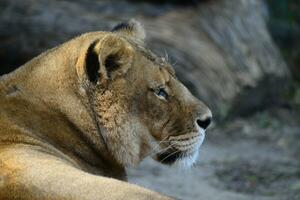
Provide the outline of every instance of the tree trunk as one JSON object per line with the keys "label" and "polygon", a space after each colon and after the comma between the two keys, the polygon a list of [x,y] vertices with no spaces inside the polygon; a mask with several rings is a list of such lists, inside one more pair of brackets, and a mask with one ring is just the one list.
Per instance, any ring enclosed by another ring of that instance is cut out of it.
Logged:
{"label": "tree trunk", "polygon": [[225,0],[205,1],[194,6],[153,5],[148,3],[135,3],[123,1],[96,1],[84,0],[78,1],[28,0],[21,1],[17,0],[2,0],[0,4],[0,61],[2,65],[2,74],[9,71],[43,51],[77,35],[89,31],[108,30],[121,21],[134,17],[144,23],[148,35],[147,42],[152,49],[163,56],[165,51],[169,54],[170,62],[173,63],[178,77],[191,89],[194,94],[203,100],[210,106],[217,117],[225,117],[230,113],[247,114],[270,103],[268,98],[273,95],[275,100],[279,94],[273,83],[279,81],[283,83],[290,77],[287,67],[272,40],[266,26],[265,7],[261,0]]}

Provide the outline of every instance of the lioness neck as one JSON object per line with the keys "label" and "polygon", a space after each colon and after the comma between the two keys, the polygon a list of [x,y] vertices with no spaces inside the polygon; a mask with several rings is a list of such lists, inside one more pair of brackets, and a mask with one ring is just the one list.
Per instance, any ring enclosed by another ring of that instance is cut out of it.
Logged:
{"label": "lioness neck", "polygon": [[[15,71],[0,78],[0,103],[1,107],[0,116],[0,125],[5,126],[4,123],[11,123],[14,130],[12,134],[4,129],[0,129],[0,146],[5,139],[16,143],[22,142],[15,139],[19,135],[23,135],[25,141],[25,136],[34,138],[40,142],[46,143],[45,148],[50,151],[53,148],[57,149],[65,155],[72,159],[77,166],[83,169],[96,174],[100,174],[124,180],[125,174],[124,168],[116,163],[109,154],[101,137],[93,118],[90,106],[83,90],[79,84],[75,68],[75,64],[80,52],[81,47],[94,38],[90,36],[88,40],[81,35],[81,43],[70,41],[56,48],[50,50],[33,59]],[[71,67],[69,63],[74,63]]]}

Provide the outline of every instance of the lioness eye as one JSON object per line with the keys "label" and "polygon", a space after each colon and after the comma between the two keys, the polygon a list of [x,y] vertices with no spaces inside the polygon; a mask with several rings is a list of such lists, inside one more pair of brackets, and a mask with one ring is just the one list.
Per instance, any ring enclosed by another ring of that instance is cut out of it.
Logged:
{"label": "lioness eye", "polygon": [[168,93],[166,92],[164,88],[161,88],[157,90],[156,93],[157,96],[162,98],[167,99],[168,95]]}

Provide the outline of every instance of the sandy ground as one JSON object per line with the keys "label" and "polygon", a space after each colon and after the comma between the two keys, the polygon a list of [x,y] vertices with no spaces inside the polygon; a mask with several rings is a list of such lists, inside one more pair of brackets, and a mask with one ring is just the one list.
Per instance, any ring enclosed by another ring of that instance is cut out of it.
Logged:
{"label": "sandy ground", "polygon": [[264,200],[272,199],[277,200],[293,200],[300,199],[300,166],[298,162],[295,163],[295,157],[271,141],[266,141],[262,142],[256,139],[236,137],[215,137],[213,131],[210,139],[209,130],[207,134],[207,139],[201,147],[199,160],[191,170],[183,171],[165,166],[147,158],[138,168],[132,168],[128,169],[129,175],[129,181],[168,195],[176,197],[180,199],[189,200]]}
{"label": "sandy ground", "polygon": [[232,155],[236,156],[240,156],[247,159],[255,159],[258,157],[265,157],[272,156],[269,149],[261,147],[256,147],[254,151],[251,144],[242,144],[238,143],[234,144],[229,144],[225,146],[216,146],[207,142],[206,142],[201,149],[201,154],[198,162],[191,170],[183,171],[161,165],[149,159],[145,160],[138,168],[129,170],[129,180],[134,183],[153,189],[162,193],[183,199],[190,200],[194,199],[225,200],[238,200],[269,199],[273,199],[263,196],[238,193],[233,191],[229,191],[222,188],[222,184],[215,175],[216,165],[217,162],[223,162],[229,159],[234,159]]}

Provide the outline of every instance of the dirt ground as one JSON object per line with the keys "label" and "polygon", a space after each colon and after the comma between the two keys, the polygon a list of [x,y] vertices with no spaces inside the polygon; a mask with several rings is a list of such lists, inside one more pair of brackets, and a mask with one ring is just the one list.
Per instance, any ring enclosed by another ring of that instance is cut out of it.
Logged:
{"label": "dirt ground", "polygon": [[[293,114],[283,109],[275,112],[264,112],[246,119],[236,119],[224,126],[219,126],[207,131],[206,140],[200,150],[200,158],[193,168],[189,170],[183,171],[162,165],[150,159],[146,159],[137,169],[129,168],[129,181],[177,198],[188,200],[283,200],[296,200],[300,199],[300,168],[299,155],[300,124]],[[285,117],[292,120],[284,120]]]}

